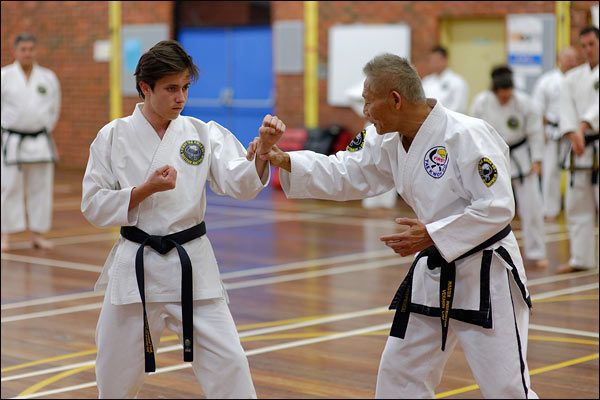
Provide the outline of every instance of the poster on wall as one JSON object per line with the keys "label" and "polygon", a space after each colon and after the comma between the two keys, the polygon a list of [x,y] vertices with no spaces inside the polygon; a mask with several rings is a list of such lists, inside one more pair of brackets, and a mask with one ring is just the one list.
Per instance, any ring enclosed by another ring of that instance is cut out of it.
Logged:
{"label": "poster on wall", "polygon": [[508,63],[513,70],[515,87],[522,90],[530,91],[535,81],[541,74],[554,67],[555,43],[555,17],[551,14],[519,14],[507,16],[507,37]]}
{"label": "poster on wall", "polygon": [[358,100],[361,101],[362,85],[364,78],[362,69],[367,62],[375,56],[382,53],[391,53],[410,59],[410,28],[404,24],[354,24],[352,25],[336,25],[329,29],[329,58],[327,76],[328,90],[327,94],[328,104],[336,106],[353,106],[354,94],[358,93]]}

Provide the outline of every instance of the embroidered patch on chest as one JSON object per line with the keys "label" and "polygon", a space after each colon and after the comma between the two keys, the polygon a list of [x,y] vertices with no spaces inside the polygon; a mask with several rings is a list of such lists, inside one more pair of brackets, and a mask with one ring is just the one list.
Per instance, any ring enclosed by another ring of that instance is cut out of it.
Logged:
{"label": "embroidered patch on chest", "polygon": [[431,176],[436,179],[441,178],[444,174],[446,170],[448,163],[448,155],[445,147],[441,146],[436,146],[428,150],[424,158],[424,167],[427,173]]}
{"label": "embroidered patch on chest", "polygon": [[507,120],[507,125],[509,128],[514,130],[518,128],[520,124],[519,125],[519,121],[516,117],[512,116]]}
{"label": "embroidered patch on chest", "polygon": [[363,148],[366,134],[366,130],[364,130],[357,134],[357,135],[350,143],[347,147],[346,150],[351,152],[355,152],[362,149]]}
{"label": "embroidered patch on chest", "polygon": [[478,171],[481,178],[484,184],[488,187],[492,186],[496,182],[498,174],[497,169],[490,159],[484,157],[479,160],[478,165]]}
{"label": "embroidered patch on chest", "polygon": [[38,93],[42,94],[40,95],[44,95],[48,92],[47,91],[46,87],[45,87],[41,85],[40,84],[37,88]]}
{"label": "embroidered patch on chest", "polygon": [[198,165],[203,161],[204,157],[205,150],[203,145],[200,141],[196,140],[187,140],[181,145],[180,150],[180,154],[183,160],[187,163],[193,165]]}

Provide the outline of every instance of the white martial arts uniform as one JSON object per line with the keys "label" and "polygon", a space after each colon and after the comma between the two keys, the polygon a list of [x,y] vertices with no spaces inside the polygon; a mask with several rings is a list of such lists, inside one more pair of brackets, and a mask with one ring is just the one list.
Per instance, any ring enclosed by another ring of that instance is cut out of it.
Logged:
{"label": "white martial arts uniform", "polygon": [[[566,188],[565,199],[565,206],[570,239],[570,265],[582,268],[596,269],[599,261],[596,257],[597,239],[594,232],[598,222],[597,214],[599,197],[598,188],[598,183],[592,183],[592,168],[598,165],[599,144],[597,139],[586,147],[584,153],[573,160],[573,166],[575,170],[569,172]],[[576,131],[583,120],[588,122],[597,135],[599,128],[599,68],[597,64],[592,70],[589,64],[585,63],[567,72],[561,86],[560,99],[560,134]],[[566,164],[570,171],[571,160],[567,159]]]}
{"label": "white martial arts uniform", "polygon": [[[342,201],[358,199],[384,192],[394,187],[425,225],[439,252],[446,262],[452,261],[495,235],[509,224],[514,215],[514,203],[509,170],[508,147],[491,126],[483,121],[450,111],[437,103],[422,125],[406,153],[398,133],[378,135],[372,126],[356,138],[347,151],[328,156],[305,151],[291,152],[291,173],[280,170],[282,187],[289,198],[317,198]],[[525,273],[516,239],[511,231],[505,237],[481,251],[456,262],[455,292],[446,350],[440,350],[440,268],[428,269],[426,257],[420,258],[412,273],[411,312],[405,339],[390,336],[381,359],[376,392],[377,397],[404,398],[432,398],[441,378],[444,364],[459,341],[485,397],[537,397],[530,387],[526,359],[529,310]],[[512,265],[499,253],[509,253]]]}
{"label": "white martial arts uniform", "polygon": [[[184,230],[204,221],[206,206],[206,181],[216,193],[244,200],[253,198],[268,182],[268,170],[260,180],[254,163],[245,159],[246,151],[233,134],[215,122],[206,123],[191,117],[181,116],[170,122],[162,141],[142,113],[143,104],[138,104],[131,116],[115,120],[103,127],[90,147],[90,155],[83,182],[82,212],[89,221],[98,226],[134,226],[152,235],[162,236]],[[193,265],[194,354],[193,369],[208,398],[247,398],[256,396],[247,361],[228,307],[216,260],[209,239],[205,235],[183,245]],[[100,396],[111,398],[135,396],[144,379],[143,320],[135,269],[135,257],[139,244],[120,237],[111,251],[95,289],[100,290],[108,286],[97,328],[97,379]],[[146,305],[149,325],[156,348],[163,329],[167,326],[181,337],[181,265],[178,252],[173,250],[164,255],[147,249],[144,256]],[[153,194],[129,212],[128,207],[132,188],[142,184],[157,168],[169,164],[177,170],[177,183],[174,189]]]}
{"label": "white martial arts uniform", "polygon": [[560,89],[561,81],[565,78],[559,67],[545,73],[539,77],[535,85],[533,93],[533,99],[537,104],[539,113],[546,118],[545,132],[546,136],[545,140],[544,155],[542,165],[542,189],[544,208],[544,215],[550,217],[556,217],[560,214],[562,201],[561,190],[561,177],[562,169],[561,164],[563,161],[566,145],[563,141],[559,129],[560,105]]}
{"label": "white martial arts uniform", "polygon": [[61,97],[59,81],[54,73],[50,70],[34,64],[28,80],[18,61],[1,69],[1,125],[2,129],[1,172],[1,229],[3,233],[11,233],[23,231],[28,228],[35,232],[45,232],[50,229],[52,217],[53,177],[54,167],[53,163],[56,159],[56,150],[51,134],[59,118]]}
{"label": "white martial arts uniform", "polygon": [[466,113],[467,109],[468,95],[468,86],[465,80],[459,75],[447,68],[440,74],[430,74],[423,78],[422,82],[425,95],[430,98],[434,98],[438,100],[447,108],[454,111],[462,113]]}
{"label": "white martial arts uniform", "polygon": [[492,91],[484,91],[477,95],[470,110],[470,115],[484,120],[494,127],[510,147],[511,170],[512,182],[517,204],[517,211],[520,219],[523,236],[525,257],[531,260],[541,260],[546,258],[546,254],[542,199],[538,176],[531,173],[531,162],[542,161],[544,145],[542,118],[530,97],[515,89],[512,97],[507,104],[501,105]]}

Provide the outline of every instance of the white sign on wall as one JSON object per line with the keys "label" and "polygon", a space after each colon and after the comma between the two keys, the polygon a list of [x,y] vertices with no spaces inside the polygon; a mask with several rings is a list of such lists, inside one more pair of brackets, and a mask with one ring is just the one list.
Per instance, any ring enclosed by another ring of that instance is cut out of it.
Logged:
{"label": "white sign on wall", "polygon": [[328,97],[328,104],[336,106],[347,106],[351,104],[347,94],[348,89],[354,87],[364,81],[362,70],[365,64],[375,56],[384,53],[391,53],[410,59],[410,28],[404,24],[379,24],[373,25],[357,24],[355,25],[340,25],[332,27],[329,31]]}

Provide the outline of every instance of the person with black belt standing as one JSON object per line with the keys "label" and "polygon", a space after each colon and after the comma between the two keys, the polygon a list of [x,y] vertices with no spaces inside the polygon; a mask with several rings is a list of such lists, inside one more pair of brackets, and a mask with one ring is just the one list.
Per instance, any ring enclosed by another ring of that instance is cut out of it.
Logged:
{"label": "person with black belt standing", "polygon": [[599,29],[593,25],[580,29],[579,40],[586,62],[568,72],[562,82],[560,93],[560,133],[571,143],[571,150],[566,161],[568,175],[565,193],[565,206],[570,245],[570,257],[568,262],[557,267],[557,273],[569,273],[581,271],[598,270],[598,240],[595,231],[598,225],[599,188],[598,181],[600,147],[599,140]]}
{"label": "person with black belt standing", "polygon": [[[274,145],[268,153],[257,155],[279,167],[282,187],[289,198],[315,198],[340,201],[355,200],[379,194],[394,188],[414,211],[417,218],[396,218],[395,223],[405,226],[404,231],[379,238],[402,257],[419,253],[393,299],[390,308],[397,310],[380,363],[375,394],[376,398],[433,398],[442,377],[444,367],[457,344],[461,345],[483,396],[487,398],[538,398],[531,388],[526,358],[530,301],[523,264],[518,245],[510,226],[515,208],[511,183],[508,147],[498,133],[484,121],[451,111],[435,100],[426,98],[418,74],[405,58],[386,53],[369,61],[363,69],[366,76],[363,91],[365,116],[372,124],[356,136],[346,151],[328,156],[308,151],[283,152]],[[248,158],[254,157],[259,143],[260,139],[250,143]]]}
{"label": "person with black belt standing", "polygon": [[470,110],[471,116],[485,120],[501,135],[509,147],[512,183],[517,205],[517,211],[520,221],[520,227],[523,234],[524,250],[524,255],[528,262],[527,266],[535,268],[546,268],[548,264],[546,253],[542,194],[540,188],[539,179],[544,148],[544,141],[543,120],[537,106],[529,96],[521,91],[514,89],[512,70],[507,66],[498,66],[493,69],[491,75],[492,81],[491,90],[486,90],[476,95]]}
{"label": "person with black belt standing", "polygon": [[[198,76],[198,69],[180,44],[173,40],[160,42],[141,56],[135,72],[137,89],[144,102],[137,104],[132,115],[114,120],[102,128],[90,147],[90,154],[84,178],[81,209],[85,217],[96,226],[121,226],[121,235],[109,255],[95,289],[107,289],[96,330],[97,357],[96,374],[100,398],[134,398],[144,382],[144,373],[156,370],[155,354],[161,334],[166,327],[178,335],[183,345],[183,360],[191,362],[195,374],[207,398],[256,398],[247,360],[228,306],[228,298],[223,286],[204,220],[206,209],[206,182],[218,194],[242,200],[252,199],[268,184],[269,167],[266,161],[248,162],[244,148],[232,133],[214,121],[206,122],[180,114],[186,102],[190,85]],[[286,126],[276,117],[267,114],[259,131],[260,136],[268,146],[278,141]]]}
{"label": "person with black belt standing", "polygon": [[61,102],[61,91],[59,82],[54,72],[36,63],[36,39],[31,33],[21,33],[15,38],[14,45],[15,62],[1,68],[1,124],[2,146],[0,154],[1,160],[1,245],[2,251],[10,250],[9,235],[29,229],[32,233],[32,243],[35,248],[49,249],[53,247],[52,243],[42,236],[51,229],[52,216],[54,164],[57,158],[55,145],[51,134],[59,118]]}
{"label": "person with black belt standing", "polygon": [[545,141],[544,156],[542,164],[542,194],[544,206],[544,215],[546,222],[556,222],[562,208],[561,178],[562,166],[566,144],[562,139],[559,129],[560,105],[560,86],[566,72],[577,66],[577,53],[575,49],[569,46],[562,49],[559,53],[557,59],[557,67],[544,73],[538,78],[534,87],[532,98],[536,103],[543,118],[545,133]]}

